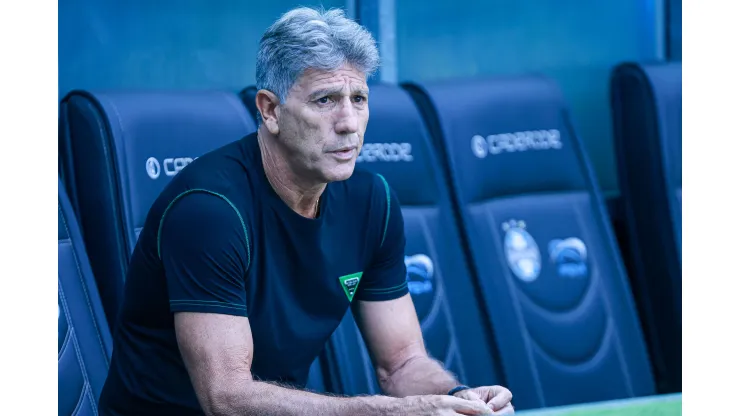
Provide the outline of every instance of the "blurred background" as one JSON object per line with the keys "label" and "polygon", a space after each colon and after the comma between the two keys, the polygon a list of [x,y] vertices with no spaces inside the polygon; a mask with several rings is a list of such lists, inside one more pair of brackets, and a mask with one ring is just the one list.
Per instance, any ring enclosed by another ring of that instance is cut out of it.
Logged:
{"label": "blurred background", "polygon": [[558,81],[571,107],[573,119],[591,158],[603,192],[608,198],[618,193],[609,110],[609,75],[614,65],[626,61],[681,61],[681,0],[399,0],[254,1],[250,0],[59,0],[59,98],[73,89],[231,89],[237,91],[255,82],[255,58],[259,39],[265,28],[286,11],[299,5],[341,8],[372,31],[379,43],[383,65],[379,77],[390,82],[441,80],[462,77],[540,72],[551,76]]}
{"label": "blurred background", "polygon": [[[260,35],[282,14],[296,6],[340,8],[371,31],[378,42],[382,65],[374,80],[392,85],[455,82],[459,80],[486,80],[492,77],[543,74],[555,81],[562,94],[575,135],[563,140],[584,145],[565,148],[579,159],[562,159],[559,165],[539,164],[551,156],[514,155],[509,159],[485,159],[496,173],[526,176],[540,183],[515,194],[493,195],[493,199],[522,198],[538,193],[589,194],[573,229],[594,251],[604,247],[600,264],[593,265],[592,281],[605,281],[607,310],[614,312],[617,344],[631,351],[627,360],[601,342],[583,362],[554,362],[551,375],[549,392],[520,392],[521,413],[589,415],[681,415],[680,315],[681,295],[681,0],[267,0],[59,0],[60,200],[65,189],[70,195],[69,217],[77,217],[90,260],[108,321],[124,281],[119,274],[136,239],[148,206],[169,178],[160,177],[158,157],[178,170],[207,149],[201,136],[158,141],[169,126],[185,119],[169,97],[153,103],[141,98],[151,91],[227,90],[237,94],[255,83],[255,60]],[[343,378],[341,368],[354,353],[368,365],[361,346],[330,349],[311,373],[328,389],[339,386],[344,394],[373,392],[372,380],[359,373],[360,381]],[[123,140],[111,121],[112,107],[104,100],[120,101],[124,121],[137,125],[148,111],[165,127],[155,135],[143,128]],[[80,395],[60,357],[59,415],[70,413]],[[571,317],[573,330],[551,342],[566,356],[577,348],[567,345],[586,333],[607,332]],[[527,386],[529,375],[513,374],[496,349],[509,349],[524,362],[532,360],[511,344],[492,348],[496,371]],[[553,166],[589,185],[551,189],[546,166]],[[448,114],[412,113],[383,115],[391,120],[413,114],[425,119],[435,146],[444,147],[441,135],[430,120]],[[536,116],[515,121],[521,130],[489,129],[491,134],[553,128]],[[73,90],[143,92],[141,97],[79,95],[64,101]],[[60,294],[64,288],[62,266],[63,244],[77,237],[60,226]],[[542,297],[568,292],[562,280],[550,279]],[[59,356],[63,357],[68,324],[60,306]],[[449,156],[448,164],[469,149],[469,135],[461,134],[465,150],[434,149]],[[87,370],[105,378],[106,360],[87,365]],[[528,104],[547,109],[561,104],[539,103],[539,97],[527,97]],[[201,112],[204,104],[191,96],[184,106]],[[615,68],[625,63],[637,63],[639,67],[626,68],[615,83]],[[456,226],[464,221],[451,214],[443,219]],[[386,164],[384,175],[404,168]],[[400,92],[383,92],[397,104]],[[602,388],[589,386],[600,380],[613,384]],[[389,138],[391,131],[382,140],[418,140],[413,137]],[[213,107],[213,113],[227,113],[230,107]],[[560,377],[575,374],[573,386]],[[546,228],[551,227],[551,212],[545,212]],[[122,157],[108,155],[108,144]],[[112,175],[111,184],[96,179]],[[546,257],[546,240],[538,243]],[[584,407],[546,408],[564,404]],[[121,250],[112,254],[113,240]],[[79,106],[88,99],[92,106]]]}

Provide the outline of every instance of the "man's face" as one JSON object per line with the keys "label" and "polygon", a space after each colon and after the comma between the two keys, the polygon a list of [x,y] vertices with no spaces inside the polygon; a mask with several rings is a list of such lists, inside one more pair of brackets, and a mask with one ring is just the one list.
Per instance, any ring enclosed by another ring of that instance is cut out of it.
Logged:
{"label": "man's face", "polygon": [[291,164],[297,173],[307,178],[321,182],[341,181],[349,178],[354,170],[355,162],[362,145],[369,116],[368,101],[369,90],[363,73],[346,64],[338,70],[328,72],[309,69],[297,81],[279,110],[278,122],[279,130],[278,139],[287,152]]}

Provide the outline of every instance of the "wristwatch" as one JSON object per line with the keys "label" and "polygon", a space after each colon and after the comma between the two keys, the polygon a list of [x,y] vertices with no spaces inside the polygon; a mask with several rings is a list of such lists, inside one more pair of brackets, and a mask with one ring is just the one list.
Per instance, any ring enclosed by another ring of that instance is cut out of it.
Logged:
{"label": "wristwatch", "polygon": [[460,385],[450,390],[447,394],[451,396],[453,396],[458,392],[462,391],[463,390],[470,389],[470,387],[465,385]]}

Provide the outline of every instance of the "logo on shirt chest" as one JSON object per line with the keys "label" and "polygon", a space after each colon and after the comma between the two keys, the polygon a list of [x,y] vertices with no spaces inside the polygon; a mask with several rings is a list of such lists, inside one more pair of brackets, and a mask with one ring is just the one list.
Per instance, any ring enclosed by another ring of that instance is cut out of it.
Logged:
{"label": "logo on shirt chest", "polygon": [[339,277],[340,283],[349,301],[351,302],[355,294],[360,282],[363,272],[355,273]]}

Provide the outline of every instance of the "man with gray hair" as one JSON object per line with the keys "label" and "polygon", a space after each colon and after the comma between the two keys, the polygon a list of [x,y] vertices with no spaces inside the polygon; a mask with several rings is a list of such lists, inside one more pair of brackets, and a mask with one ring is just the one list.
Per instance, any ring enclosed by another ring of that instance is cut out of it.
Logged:
{"label": "man with gray hair", "polygon": [[[404,224],[397,198],[381,176],[354,168],[369,117],[367,77],[378,68],[379,55],[371,34],[337,10],[324,12],[300,7],[282,16],[262,37],[257,60],[257,93],[255,103],[261,118],[258,132],[204,155],[183,169],[160,195],[151,208],[131,260],[108,379],[101,394],[100,413],[114,415],[432,415],[513,414],[510,391],[500,386],[466,388],[426,352],[417,316],[406,285]],[[341,397],[304,391],[309,367],[351,307],[375,366],[383,396]]]}

